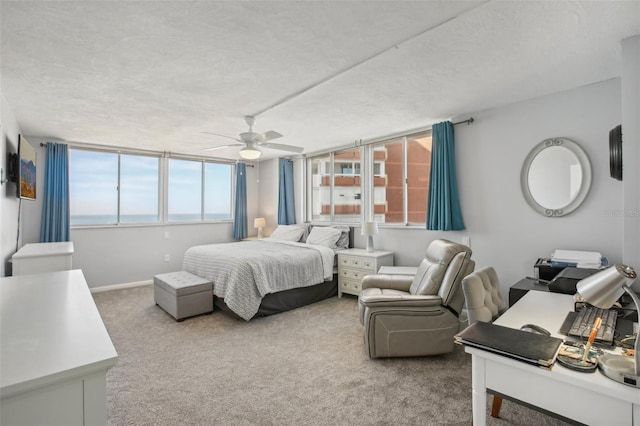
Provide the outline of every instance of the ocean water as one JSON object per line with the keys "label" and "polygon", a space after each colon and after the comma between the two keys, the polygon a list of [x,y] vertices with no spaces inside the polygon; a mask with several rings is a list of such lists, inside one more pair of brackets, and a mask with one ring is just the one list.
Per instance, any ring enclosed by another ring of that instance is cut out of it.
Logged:
{"label": "ocean water", "polygon": [[[107,225],[113,225],[117,224],[117,216],[115,215],[71,215],[71,226]],[[152,224],[154,223],[161,224],[158,215],[147,215],[139,214],[137,215],[121,215],[120,220],[120,224]],[[171,223],[190,222],[201,222],[200,214],[170,214],[167,221]],[[205,221],[211,221],[232,220],[231,214],[218,214],[212,213],[210,214],[205,214]]]}

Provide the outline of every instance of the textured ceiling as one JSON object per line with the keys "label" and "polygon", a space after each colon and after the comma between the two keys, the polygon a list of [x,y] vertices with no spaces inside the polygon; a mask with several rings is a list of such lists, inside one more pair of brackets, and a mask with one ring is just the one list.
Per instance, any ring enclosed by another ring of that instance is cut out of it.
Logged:
{"label": "textured ceiling", "polygon": [[[277,143],[302,146],[307,153],[420,128],[455,116],[621,76],[620,40],[640,33],[640,1],[567,2],[561,1],[369,1],[278,1],[105,1],[1,1],[0,6],[0,80],[2,93],[25,134],[88,143],[201,155],[202,148],[227,144],[229,139],[202,134],[203,130],[232,136],[247,130],[243,115],[257,115],[255,131],[276,130],[284,135]],[[207,152],[210,156],[237,159],[237,147]],[[283,152],[264,148],[264,158],[278,156]]]}

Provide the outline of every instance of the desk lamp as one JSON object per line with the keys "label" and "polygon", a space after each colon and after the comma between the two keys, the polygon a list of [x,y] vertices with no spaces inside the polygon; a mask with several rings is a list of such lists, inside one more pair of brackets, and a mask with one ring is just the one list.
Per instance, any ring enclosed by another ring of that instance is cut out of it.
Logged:
{"label": "desk lamp", "polygon": [[[598,308],[609,309],[620,297],[626,291],[631,297],[636,305],[636,309],[640,309],[640,299],[629,287],[637,277],[636,273],[633,268],[620,264],[616,264],[582,280],[576,285],[577,293],[584,298],[586,302]],[[639,340],[636,335],[633,357],[625,357],[620,355],[608,354],[601,355],[598,359],[598,366],[604,375],[611,379],[621,383],[640,388],[640,371]]]}
{"label": "desk lamp", "polygon": [[265,218],[255,218],[254,221],[254,228],[257,228],[258,230],[258,239],[262,239],[263,237],[262,228],[266,226],[266,222]]}
{"label": "desk lamp", "polygon": [[366,252],[374,252],[373,236],[378,234],[378,226],[377,222],[363,222],[361,230],[361,235],[369,237],[367,239]]}

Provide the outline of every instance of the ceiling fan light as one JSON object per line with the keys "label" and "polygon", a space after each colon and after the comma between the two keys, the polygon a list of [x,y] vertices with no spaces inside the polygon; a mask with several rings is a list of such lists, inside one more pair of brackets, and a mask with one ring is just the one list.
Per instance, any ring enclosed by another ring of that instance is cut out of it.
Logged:
{"label": "ceiling fan light", "polygon": [[254,160],[260,157],[261,155],[261,151],[256,147],[247,145],[239,151],[239,155],[244,159],[250,160]]}

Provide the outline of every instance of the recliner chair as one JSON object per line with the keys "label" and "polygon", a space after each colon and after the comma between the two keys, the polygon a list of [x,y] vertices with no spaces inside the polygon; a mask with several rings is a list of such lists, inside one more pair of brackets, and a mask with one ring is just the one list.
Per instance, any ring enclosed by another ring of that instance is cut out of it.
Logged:
{"label": "recliner chair", "polygon": [[471,257],[472,252],[469,247],[443,239],[432,241],[427,249],[425,257],[414,275],[380,274],[365,276],[362,281],[362,290],[359,296],[359,312],[361,322],[364,326],[364,341],[370,358],[423,356],[452,352],[454,343],[454,336],[459,330],[458,316],[464,304],[464,297],[461,287],[461,282],[464,277],[473,271],[475,264]]}

